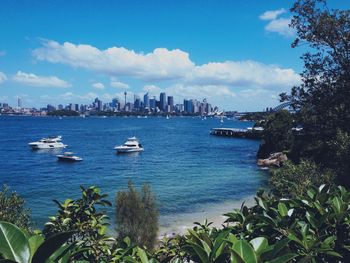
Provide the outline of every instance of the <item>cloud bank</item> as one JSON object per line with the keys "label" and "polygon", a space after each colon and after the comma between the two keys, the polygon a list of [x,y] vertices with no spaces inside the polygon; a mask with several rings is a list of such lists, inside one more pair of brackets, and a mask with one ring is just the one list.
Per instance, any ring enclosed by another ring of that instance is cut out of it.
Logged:
{"label": "cloud bank", "polygon": [[[236,87],[254,87],[258,86],[271,87],[290,87],[299,80],[299,76],[291,69],[286,69],[273,65],[268,65],[254,61],[237,61],[211,62],[206,64],[198,65],[189,59],[189,54],[179,49],[171,50],[164,48],[156,48],[152,52],[144,54],[129,50],[123,47],[113,47],[103,50],[97,48],[90,45],[78,45],[68,42],[61,44],[55,41],[50,40],[43,42],[42,47],[33,50],[33,55],[37,60],[70,65],[75,68],[81,68],[108,75],[112,77],[119,77],[123,76],[132,77],[148,82],[159,82],[169,80],[176,81],[183,84],[194,85],[228,85]],[[118,88],[127,88],[126,84],[116,81],[112,81],[110,86]],[[274,17],[272,14],[268,17]]]}
{"label": "cloud bank", "polygon": [[20,71],[18,71],[15,76],[12,77],[13,81],[26,85],[36,87],[50,87],[67,88],[71,86],[71,84],[55,76],[39,76],[32,73],[27,73]]}

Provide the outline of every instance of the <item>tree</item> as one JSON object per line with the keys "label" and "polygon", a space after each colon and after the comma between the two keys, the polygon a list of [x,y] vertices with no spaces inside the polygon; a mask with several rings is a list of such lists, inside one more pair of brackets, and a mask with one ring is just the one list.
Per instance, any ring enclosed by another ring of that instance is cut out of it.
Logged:
{"label": "tree", "polygon": [[[350,10],[332,10],[328,8],[325,0],[297,0],[291,10],[294,14],[290,25],[296,29],[297,37],[291,46],[295,48],[302,45],[307,45],[310,49],[301,57],[304,61],[304,70],[301,75],[302,79],[302,85],[293,88],[290,94],[281,94],[281,101],[290,101],[292,106],[297,112],[298,121],[303,124],[305,135],[303,142],[304,146],[300,151],[300,158],[312,158],[318,163],[327,168],[332,166],[333,159],[329,157],[330,146],[336,137],[339,130],[343,133],[350,134],[350,14]],[[340,182],[350,186],[349,175],[341,173],[337,175]]]}
{"label": "tree", "polygon": [[30,209],[25,208],[25,200],[21,197],[15,192],[10,192],[9,188],[5,184],[0,192],[0,221],[6,221],[26,230],[29,230],[30,226]]}
{"label": "tree", "polygon": [[118,236],[119,240],[128,236],[132,242],[140,246],[145,246],[149,249],[153,249],[157,238],[158,228],[158,219],[159,215],[156,202],[156,199],[151,190],[150,184],[143,184],[140,194],[135,188],[129,180],[128,186],[128,190],[118,192],[116,198],[116,220]]}
{"label": "tree", "polygon": [[282,110],[268,116],[265,123],[263,125],[264,129],[263,140],[262,144],[260,146],[258,153],[258,158],[266,158],[270,153],[280,151],[288,150],[291,148],[293,139],[292,138],[293,116],[286,110]]}

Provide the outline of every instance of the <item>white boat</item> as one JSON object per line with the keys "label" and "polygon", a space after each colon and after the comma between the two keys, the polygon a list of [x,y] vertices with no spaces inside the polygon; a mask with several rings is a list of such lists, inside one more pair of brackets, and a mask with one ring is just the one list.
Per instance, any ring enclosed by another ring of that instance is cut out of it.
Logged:
{"label": "white boat", "polygon": [[131,137],[127,139],[127,140],[123,145],[117,146],[113,149],[117,150],[118,153],[126,153],[135,152],[139,152],[144,150],[143,147],[139,142],[139,140],[135,137]]}
{"label": "white boat", "polygon": [[73,152],[66,152],[62,155],[57,155],[59,161],[63,161],[74,162],[80,161],[84,160],[80,157],[76,156],[75,157]]}
{"label": "white boat", "polygon": [[168,114],[166,117],[166,119],[169,119],[170,118]]}
{"label": "white boat", "polygon": [[54,137],[42,138],[41,140],[34,142],[29,143],[28,145],[33,149],[49,149],[64,148],[67,146],[61,142],[62,136],[58,136]]}

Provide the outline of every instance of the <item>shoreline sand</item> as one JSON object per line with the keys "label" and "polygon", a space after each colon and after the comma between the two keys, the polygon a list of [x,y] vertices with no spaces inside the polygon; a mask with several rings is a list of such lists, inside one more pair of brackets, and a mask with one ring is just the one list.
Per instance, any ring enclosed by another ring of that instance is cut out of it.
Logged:
{"label": "shoreline sand", "polygon": [[224,222],[226,218],[223,214],[227,213],[235,209],[239,209],[243,202],[248,206],[252,206],[254,203],[254,195],[235,201],[226,201],[221,203],[209,204],[202,205],[197,207],[195,211],[191,213],[187,213],[172,215],[166,215],[160,217],[160,225],[159,234],[160,238],[165,236],[170,237],[178,234],[182,235],[186,233],[187,229],[192,228],[195,222],[203,223],[206,219],[210,222],[214,222],[211,226],[215,227],[220,228]]}

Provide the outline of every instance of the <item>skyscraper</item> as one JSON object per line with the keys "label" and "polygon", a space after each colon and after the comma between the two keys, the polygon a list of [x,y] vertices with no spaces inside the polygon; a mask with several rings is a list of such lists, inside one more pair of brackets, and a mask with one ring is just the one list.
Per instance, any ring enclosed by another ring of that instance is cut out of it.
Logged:
{"label": "skyscraper", "polygon": [[167,102],[166,97],[166,93],[162,92],[161,94],[160,92],[160,109],[161,111],[165,111],[166,110]]}
{"label": "skyscraper", "polygon": [[152,111],[154,111],[156,108],[156,100],[157,99],[153,98],[149,100],[149,106]]}
{"label": "skyscraper", "polygon": [[18,97],[17,102],[17,106],[18,108],[22,108],[22,102],[21,97]]}
{"label": "skyscraper", "polygon": [[167,101],[168,106],[170,106],[170,111],[171,113],[174,109],[174,100],[173,96],[168,96],[168,101],[167,99],[168,103]]}
{"label": "skyscraper", "polygon": [[150,107],[150,101],[148,91],[144,96],[144,107],[145,109],[149,109]]}

